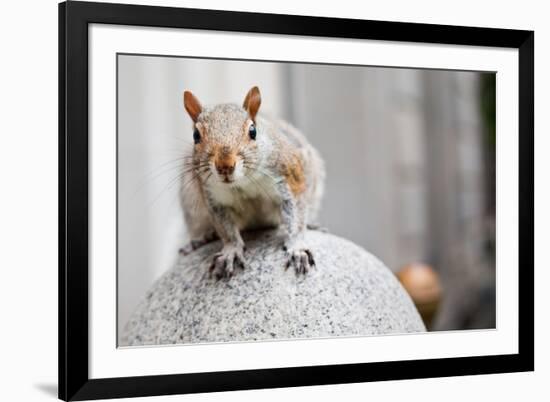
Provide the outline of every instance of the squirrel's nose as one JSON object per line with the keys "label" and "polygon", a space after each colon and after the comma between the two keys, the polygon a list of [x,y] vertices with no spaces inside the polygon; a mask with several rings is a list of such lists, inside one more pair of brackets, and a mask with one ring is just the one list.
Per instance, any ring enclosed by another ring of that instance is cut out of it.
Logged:
{"label": "squirrel's nose", "polygon": [[220,161],[215,163],[217,171],[221,175],[230,175],[234,172],[235,168],[236,161],[234,160],[223,160],[225,161]]}

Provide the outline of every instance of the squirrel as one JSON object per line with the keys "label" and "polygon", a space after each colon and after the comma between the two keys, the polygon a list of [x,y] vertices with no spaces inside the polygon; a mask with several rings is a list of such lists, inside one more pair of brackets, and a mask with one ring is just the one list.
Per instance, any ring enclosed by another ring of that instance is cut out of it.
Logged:
{"label": "squirrel", "polygon": [[287,256],[286,269],[292,266],[297,274],[305,274],[315,266],[314,256],[302,241],[307,228],[317,228],[316,222],[324,187],[325,169],[321,156],[300,131],[285,121],[271,119],[258,115],[261,99],[259,88],[255,85],[246,95],[242,107],[235,104],[221,104],[211,107],[203,107],[195,95],[188,91],[183,94],[184,106],[193,123],[193,146],[184,157],[179,196],[191,242],[179,251],[186,254],[219,237],[223,244],[221,251],[215,254],[209,266],[209,273],[218,279],[231,277],[237,268],[245,269],[246,265],[244,254],[245,246],[240,231],[273,228],[281,228],[283,235],[283,247]]}

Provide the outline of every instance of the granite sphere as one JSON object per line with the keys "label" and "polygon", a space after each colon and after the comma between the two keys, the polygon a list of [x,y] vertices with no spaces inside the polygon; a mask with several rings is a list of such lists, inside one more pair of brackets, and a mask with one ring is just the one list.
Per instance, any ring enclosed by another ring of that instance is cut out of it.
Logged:
{"label": "granite sphere", "polygon": [[125,327],[120,346],[154,345],[165,344],[241,341],[349,336],[364,336],[420,332],[426,331],[424,325],[413,303],[392,272],[377,258],[354,243],[334,235],[318,231],[307,231],[304,242],[314,254],[316,267],[305,275],[298,275],[291,269],[285,270],[286,255],[281,246],[281,239],[274,230],[245,234],[247,269],[237,270],[232,278],[217,280],[209,277],[207,268],[213,255],[222,247],[219,241],[209,243],[188,255],[179,257],[177,263],[157,281],[147,293]]}

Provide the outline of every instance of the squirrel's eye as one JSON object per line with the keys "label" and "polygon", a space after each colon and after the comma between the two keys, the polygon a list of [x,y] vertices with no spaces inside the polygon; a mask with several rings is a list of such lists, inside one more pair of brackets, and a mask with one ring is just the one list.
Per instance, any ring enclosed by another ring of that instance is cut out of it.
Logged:
{"label": "squirrel's eye", "polygon": [[193,134],[194,143],[196,144],[200,143],[201,139],[201,136],[197,128],[195,128]]}
{"label": "squirrel's eye", "polygon": [[254,125],[251,125],[249,129],[249,135],[252,140],[255,140],[256,138],[256,133],[257,135],[256,129]]}

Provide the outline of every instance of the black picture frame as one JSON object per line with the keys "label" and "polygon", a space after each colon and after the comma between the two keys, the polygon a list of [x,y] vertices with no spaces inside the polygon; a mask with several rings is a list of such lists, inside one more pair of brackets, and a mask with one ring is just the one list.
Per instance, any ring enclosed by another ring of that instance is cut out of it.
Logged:
{"label": "black picture frame", "polygon": [[[534,370],[534,67],[534,32],[518,30],[296,16],[135,5],[110,4],[71,1],[59,4],[59,371],[59,399],[76,400],[160,395],[390,380],[528,371]],[[97,379],[89,379],[88,319],[88,27],[91,23],[180,28],[222,31],[312,36],[513,48],[519,50],[519,234],[519,257],[518,264],[519,286],[519,341],[517,354],[303,367]]]}

